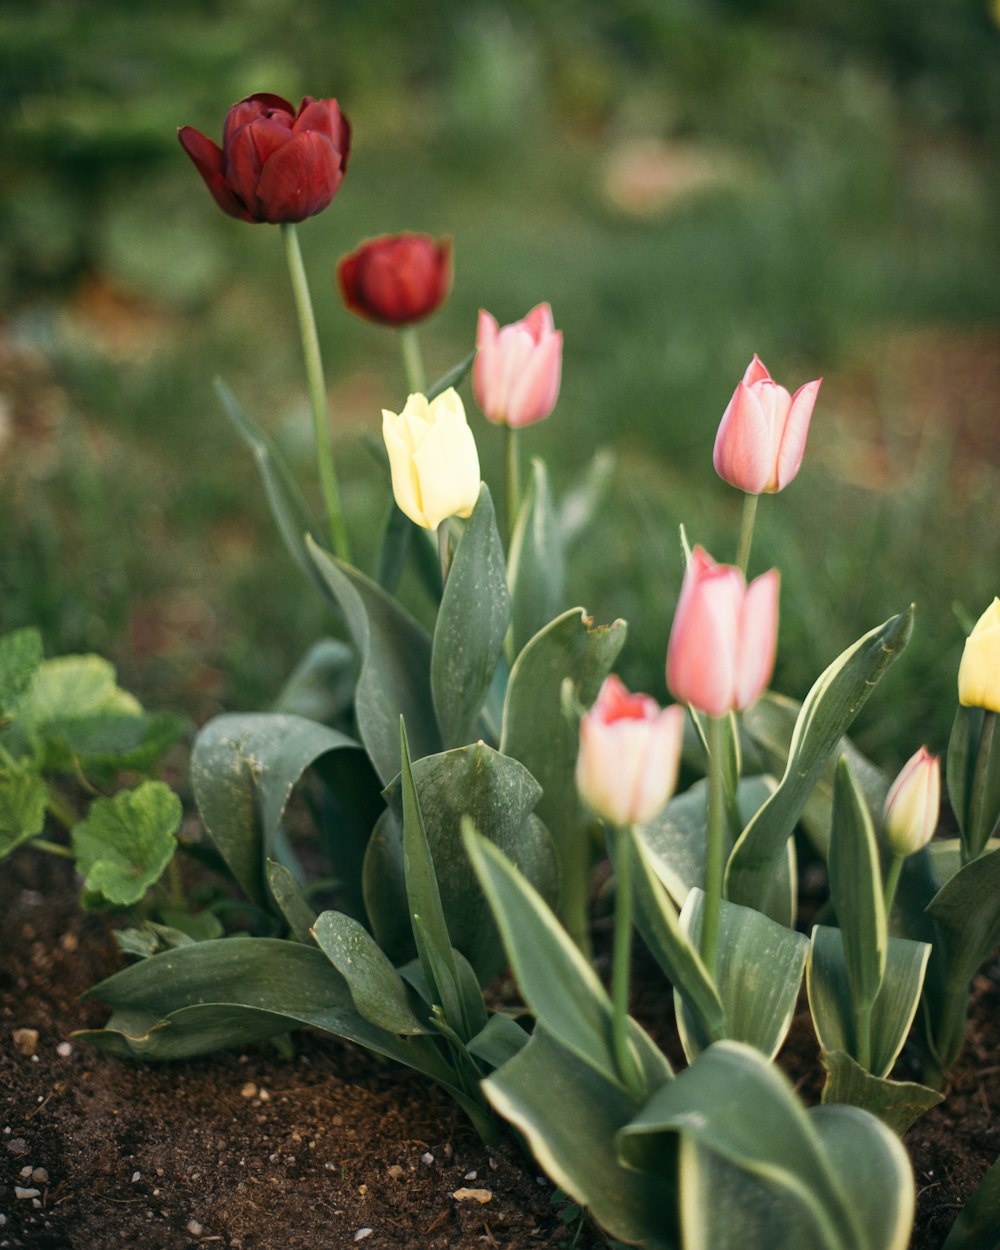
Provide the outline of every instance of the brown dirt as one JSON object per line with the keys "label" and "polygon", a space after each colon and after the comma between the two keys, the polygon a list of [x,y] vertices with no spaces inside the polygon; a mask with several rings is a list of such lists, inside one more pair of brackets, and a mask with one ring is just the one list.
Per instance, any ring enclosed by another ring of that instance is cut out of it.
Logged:
{"label": "brown dirt", "polygon": [[[106,1013],[98,1004],[78,1002],[78,994],[119,965],[105,919],[82,913],[65,863],[24,850],[5,863],[0,878],[0,1211],[0,1248],[181,1250],[214,1245],[252,1250],[316,1250],[358,1244],[378,1250],[562,1247],[593,1250],[606,1244],[596,1228],[559,1219],[565,1207],[513,1143],[486,1149],[446,1096],[421,1078],[319,1034],[301,1033],[291,1061],[267,1046],[172,1065],[146,1066],[111,1059],[82,1044],[62,1045],[73,1029],[103,1024]],[[1000,968],[978,978],[968,1046],[952,1077],[948,1100],[917,1124],[907,1138],[919,1189],[918,1224],[910,1250],[935,1250],[1000,1146],[1000,1127],[990,1108],[1000,1104]],[[806,1012],[797,1017],[781,1062],[809,1100],[817,1097],[817,1049]],[[637,965],[636,1011],[665,1043],[671,1027],[668,991],[641,953]],[[11,1035],[21,1027],[38,1030],[33,1056],[20,1053]],[[489,1190],[488,1203],[454,1197],[461,1188]],[[40,1191],[36,1199],[15,1197],[15,1186]],[[42,1168],[48,1177],[32,1181],[23,1171]]]}

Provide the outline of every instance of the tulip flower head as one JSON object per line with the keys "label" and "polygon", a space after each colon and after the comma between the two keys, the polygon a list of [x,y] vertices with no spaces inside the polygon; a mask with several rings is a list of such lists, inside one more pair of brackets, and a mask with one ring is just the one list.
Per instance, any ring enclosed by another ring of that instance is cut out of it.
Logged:
{"label": "tulip flower head", "polygon": [[600,817],[620,827],[647,823],[662,809],[676,787],[685,711],[678,704],[662,710],[651,696],[629,692],[620,679],[611,674],[602,684],[597,700],[580,721],[580,745],[576,769],[577,787],[582,798]]}
{"label": "tulip flower head", "polygon": [[260,93],[249,96],[229,109],[224,123],[222,147],[192,127],[182,127],[177,135],[219,206],[229,215],[248,222],[289,223],[301,221],[322,211],[331,202],[345,174],[350,147],[350,126],[335,100],[304,97],[297,112],[287,100],[272,94]]}
{"label": "tulip flower head", "polygon": [[411,394],[399,415],[383,409],[383,435],[389,459],[394,496],[399,509],[419,526],[435,531],[442,521],[453,515],[468,517],[477,503],[481,481],[478,453],[460,397],[452,387],[430,401],[421,393]]}
{"label": "tulip flower head", "polygon": [[477,353],[473,369],[473,388],[477,404],[489,421],[515,428],[530,424],[547,417],[555,406],[561,382],[562,333],[555,330],[550,305],[545,303],[536,306],[521,320],[500,328],[495,318],[484,310],[480,310],[477,331]]}
{"label": "tulip flower head", "polygon": [[930,841],[937,827],[940,809],[940,760],[929,753],[925,747],[921,747],[905,765],[893,783],[886,797],[884,808],[884,830],[887,842],[896,856],[913,855]]}
{"label": "tulip flower head", "polygon": [[451,282],[451,245],[448,239],[437,242],[425,235],[404,233],[370,240],[340,260],[337,269],[337,279],[343,300],[349,310],[366,319],[390,326],[405,326],[425,318],[439,307],[447,296]]}
{"label": "tulip flower head", "polygon": [[787,390],[773,381],[759,357],[755,355],[724,413],[716,438],[713,460],[716,471],[728,483],[749,494],[774,493],[784,488],[796,475],[802,462],[809,426],[821,379],[802,385],[792,397]]}
{"label": "tulip flower head", "polygon": [[966,641],[959,669],[958,682],[959,701],[962,706],[979,707],[994,712],[1000,712],[1000,597],[995,599],[979,619]]}
{"label": "tulip flower head", "polygon": [[674,697],[713,717],[748,707],[765,689],[772,673],[776,650],[778,613],[779,574],[773,569],[747,584],[737,567],[717,564],[701,547],[695,547],[687,566],[669,640],[667,659],[667,683]]}

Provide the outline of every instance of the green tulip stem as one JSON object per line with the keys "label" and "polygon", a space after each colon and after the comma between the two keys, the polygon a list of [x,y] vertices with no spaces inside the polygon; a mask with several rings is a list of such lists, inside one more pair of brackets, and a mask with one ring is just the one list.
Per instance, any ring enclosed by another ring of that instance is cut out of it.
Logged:
{"label": "green tulip stem", "polygon": [[759,495],[744,493],[736,564],[742,573],[746,576],[755,524]]}
{"label": "green tulip stem", "polygon": [[865,1002],[854,1004],[855,1036],[855,1053],[854,1057],[859,1065],[868,1073],[871,1069],[871,1022],[873,1003],[869,1000]]}
{"label": "green tulip stem", "polygon": [[305,363],[313,419],[316,453],[321,488],[328,521],[331,542],[334,553],[343,560],[350,560],[349,543],[340,498],[321,355],[313,308],[295,224],[282,222],[281,228],[296,308]]}
{"label": "green tulip stem", "polygon": [[509,557],[519,510],[520,500],[519,431],[505,424],[504,431],[506,500],[508,535],[508,560]]}
{"label": "green tulip stem", "polygon": [[704,893],[701,938],[701,954],[710,976],[714,981],[716,970],[724,865],[724,839],[726,819],[724,781],[725,716],[709,716],[708,721],[708,775],[709,785]]}
{"label": "green tulip stem", "polygon": [[450,518],[446,518],[440,524],[437,529],[438,548],[440,564],[442,591],[446,585],[452,558],[450,538]]}
{"label": "green tulip stem", "polygon": [[884,901],[886,918],[890,915],[900,878],[905,856],[894,854],[885,877],[884,888]]}
{"label": "green tulip stem", "polygon": [[990,771],[997,763],[992,759],[994,739],[997,732],[998,714],[985,709],[977,748],[975,765],[969,794],[968,813],[964,835],[961,840],[961,860],[963,866],[981,854],[993,830],[985,826],[992,814],[985,811],[991,787]]}
{"label": "green tulip stem", "polygon": [[632,884],[632,837],[630,829],[616,827],[613,832],[615,843],[614,867],[616,880],[613,953],[612,960],[612,1045],[619,1076],[628,1090],[637,1095],[641,1094],[642,1084],[629,1040],[629,1000],[632,930],[633,889]]}
{"label": "green tulip stem", "polygon": [[399,339],[407,388],[410,393],[426,394],[427,384],[422,352],[416,327],[411,325],[399,329]]}

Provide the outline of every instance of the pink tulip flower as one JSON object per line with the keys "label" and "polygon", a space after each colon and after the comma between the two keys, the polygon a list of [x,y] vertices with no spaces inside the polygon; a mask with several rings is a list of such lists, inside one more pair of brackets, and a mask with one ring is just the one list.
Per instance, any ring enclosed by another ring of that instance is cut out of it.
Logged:
{"label": "pink tulip flower", "polygon": [[661,810],[676,787],[685,711],[678,704],[662,710],[651,696],[629,692],[620,679],[611,674],[603,683],[596,701],[581,721],[576,775],[577,787],[583,799],[600,817],[620,827],[647,823]]}
{"label": "pink tulip flower", "polygon": [[555,405],[561,382],[562,332],[555,331],[550,305],[543,303],[536,306],[521,320],[500,328],[495,318],[484,310],[480,310],[477,331],[477,353],[473,369],[473,389],[478,406],[491,422],[517,428],[548,417]]}
{"label": "pink tulip flower", "polygon": [[904,766],[888,792],[884,808],[884,829],[887,842],[897,856],[913,855],[931,840],[937,827],[940,810],[940,760],[928,752],[926,747],[921,747]]}
{"label": "pink tulip flower", "polygon": [[787,390],[773,381],[756,353],[724,413],[716,438],[713,460],[716,471],[728,483],[749,494],[774,493],[788,485],[796,475],[802,462],[811,417],[822,378],[801,386],[792,397]]}
{"label": "pink tulip flower", "polygon": [[709,715],[716,716],[748,707],[765,690],[773,669],[777,639],[779,575],[774,569],[754,579],[748,587],[737,567],[717,564],[700,546],[693,550],[683,581],[669,642],[667,657],[667,683],[675,698]]}

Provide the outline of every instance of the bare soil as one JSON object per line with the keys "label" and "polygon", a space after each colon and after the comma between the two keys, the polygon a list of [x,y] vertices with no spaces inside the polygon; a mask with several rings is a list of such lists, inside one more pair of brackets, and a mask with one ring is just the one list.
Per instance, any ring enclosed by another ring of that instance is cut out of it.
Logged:
{"label": "bare soil", "polygon": [[[422,1078],[320,1034],[300,1033],[290,1060],[267,1045],[172,1065],[146,1066],[109,1058],[67,1038],[74,1029],[103,1024],[106,1010],[77,996],[121,965],[105,918],[82,912],[65,863],[25,850],[3,864],[0,883],[0,1249],[87,1250],[133,1246],[161,1250],[217,1246],[246,1250],[316,1250],[357,1245],[376,1250],[560,1247],[593,1250],[606,1244],[598,1229],[577,1217],[512,1140],[487,1149],[446,1096]],[[919,1121],[906,1137],[919,1187],[918,1222],[910,1250],[938,1250],[961,1207],[1000,1149],[1000,1125],[991,1108],[1000,1105],[1000,967],[993,965],[977,981],[966,1049],[952,1076],[946,1102]],[[818,1050],[805,1012],[797,1017],[781,1062],[807,1100],[818,1098]],[[637,958],[636,1012],[671,1050],[670,994],[648,960]],[[37,1042],[18,1034],[21,1029],[37,1030]]]}

